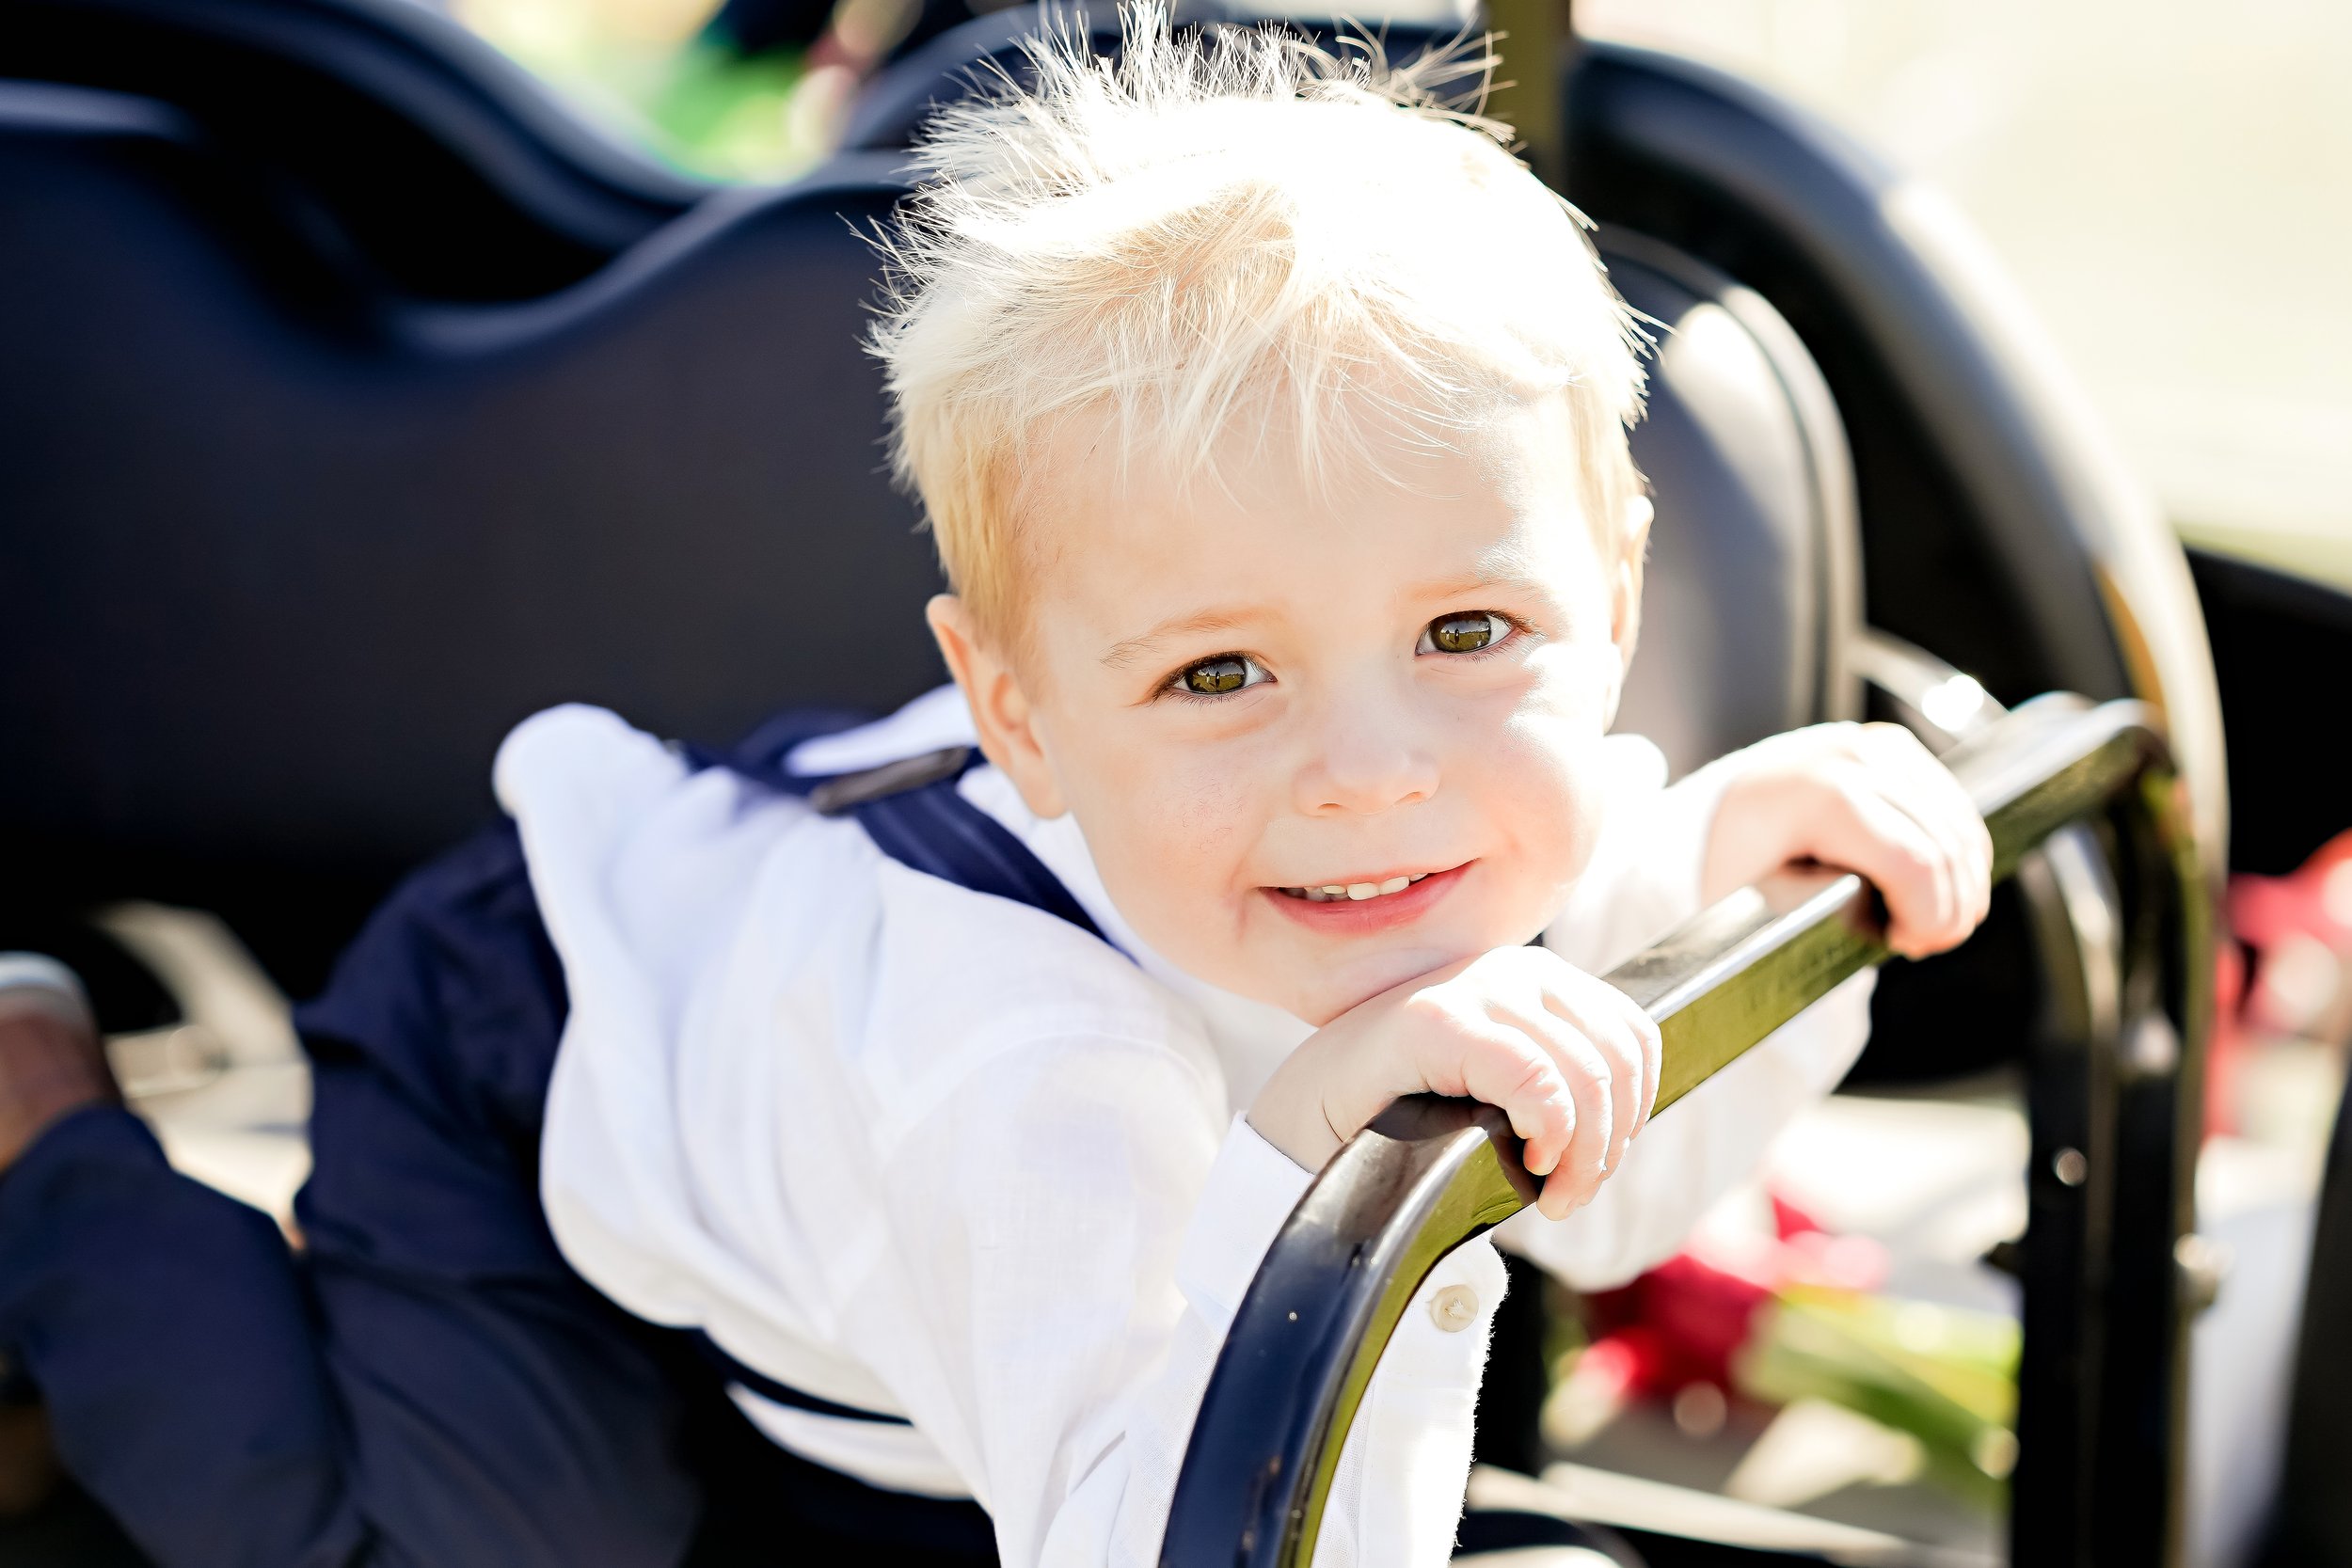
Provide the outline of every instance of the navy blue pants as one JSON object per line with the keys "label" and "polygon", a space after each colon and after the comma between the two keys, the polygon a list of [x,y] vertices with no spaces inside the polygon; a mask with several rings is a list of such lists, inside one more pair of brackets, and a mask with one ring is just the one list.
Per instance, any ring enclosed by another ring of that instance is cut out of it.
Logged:
{"label": "navy blue pants", "polygon": [[64,1465],[164,1568],[564,1568],[823,1561],[835,1552],[955,1564],[994,1561],[987,1517],[974,1505],[885,1495],[777,1450],[742,1418],[688,1337],[638,1323],[597,1294],[563,1261],[544,1223],[536,1187],[538,1129],[564,1007],[561,973],[532,902],[513,829],[502,826],[418,874],[368,924],[324,996],[296,1014],[315,1074],[314,1173],[296,1203],[304,1248],[292,1251],[268,1217],[172,1172],[146,1128],[123,1110],[91,1109],[56,1125],[0,1180],[0,1340],[42,1395]]}

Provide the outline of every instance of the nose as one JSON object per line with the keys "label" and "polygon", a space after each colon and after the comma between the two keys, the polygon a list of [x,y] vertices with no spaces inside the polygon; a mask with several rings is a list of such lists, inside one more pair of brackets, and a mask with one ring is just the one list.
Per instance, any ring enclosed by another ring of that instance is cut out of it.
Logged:
{"label": "nose", "polygon": [[1297,809],[1310,816],[1374,815],[1429,798],[1438,788],[1439,770],[1435,751],[1392,710],[1384,712],[1352,705],[1330,714],[1317,729],[1311,749],[1296,778]]}

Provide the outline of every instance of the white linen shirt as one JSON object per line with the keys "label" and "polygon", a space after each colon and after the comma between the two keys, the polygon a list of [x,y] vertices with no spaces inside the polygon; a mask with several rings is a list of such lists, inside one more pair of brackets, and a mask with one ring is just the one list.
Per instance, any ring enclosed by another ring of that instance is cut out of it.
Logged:
{"label": "white linen shirt", "polygon": [[[979,1500],[1009,1566],[1154,1563],[1178,1468],[1212,1362],[1263,1250],[1311,1179],[1239,1116],[1308,1024],[1178,973],[1144,947],[1110,903],[1073,820],[1035,818],[1001,773],[977,768],[958,787],[1030,847],[1128,957],[1055,916],[920,874],[882,855],[853,820],[827,818],[719,769],[693,772],[668,747],[601,710],[569,705],[532,717],[505,741],[495,770],[499,800],[518,822],[533,890],[564,971],[571,1006],[549,1091],[542,1155],[544,1207],[564,1256],[597,1289],[647,1321],[700,1328],[748,1368],[826,1402],[906,1418],[904,1426],[822,1415],[733,1390],[751,1419],[790,1450],[883,1488]],[[1867,976],[1793,1022],[1653,1123],[1590,1206],[1558,1225],[1527,1212],[1497,1234],[1575,1286],[1612,1285],[1669,1256],[1707,1205],[1754,1167],[1773,1132],[1844,1074],[1867,1035]],[[1461,1507],[1477,1384],[1505,1275],[1484,1239],[1443,1259],[1400,1323],[1347,1440],[1315,1558],[1325,1567],[1444,1562]],[[1719,789],[1709,769],[1668,790],[1655,747],[1617,736],[1602,852],[1546,941],[1588,970],[1602,971],[1695,911],[1699,860]],[[968,714],[951,687],[878,724],[804,745],[792,759],[803,772],[847,771],[971,739]],[[1474,1295],[1473,1321],[1449,1331],[1428,1304],[1453,1285]]]}

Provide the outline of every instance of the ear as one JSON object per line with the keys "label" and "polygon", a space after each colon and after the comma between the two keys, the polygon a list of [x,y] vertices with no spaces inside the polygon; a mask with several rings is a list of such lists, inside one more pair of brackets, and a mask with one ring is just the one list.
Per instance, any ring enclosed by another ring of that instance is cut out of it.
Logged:
{"label": "ear", "polygon": [[1616,531],[1616,556],[1611,566],[1612,602],[1612,638],[1618,654],[1617,673],[1609,700],[1609,724],[1613,725],[1625,681],[1637,645],[1647,535],[1654,517],[1654,508],[1646,497],[1637,496],[1629,501]]}
{"label": "ear", "polygon": [[946,665],[967,700],[983,753],[1013,782],[1028,808],[1041,818],[1058,817],[1068,809],[1059,785],[1036,734],[1032,704],[1012,663],[999,655],[992,641],[979,634],[967,609],[956,594],[941,594],[930,599],[925,615]]}

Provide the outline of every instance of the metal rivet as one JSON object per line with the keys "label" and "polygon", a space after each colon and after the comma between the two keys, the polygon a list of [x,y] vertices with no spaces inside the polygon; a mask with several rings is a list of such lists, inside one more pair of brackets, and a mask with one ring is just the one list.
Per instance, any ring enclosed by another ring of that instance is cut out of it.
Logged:
{"label": "metal rivet", "polygon": [[2082,1151],[2070,1146],[2059,1149],[2054,1156],[2052,1165],[2054,1174],[2060,1182],[2069,1187],[2078,1187],[2086,1180],[2088,1173],[2088,1159]]}
{"label": "metal rivet", "polygon": [[1442,1332],[1456,1333],[1468,1328],[1479,1316],[1479,1303],[1476,1294],[1469,1287],[1457,1284],[1445,1287],[1437,1292],[1431,1301],[1430,1311],[1434,1322]]}

